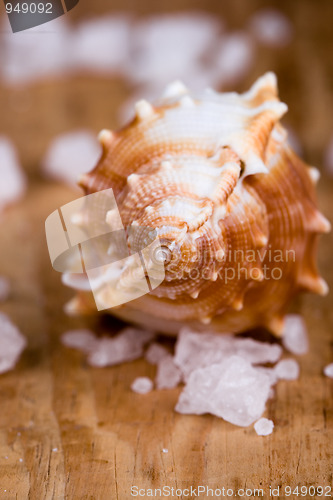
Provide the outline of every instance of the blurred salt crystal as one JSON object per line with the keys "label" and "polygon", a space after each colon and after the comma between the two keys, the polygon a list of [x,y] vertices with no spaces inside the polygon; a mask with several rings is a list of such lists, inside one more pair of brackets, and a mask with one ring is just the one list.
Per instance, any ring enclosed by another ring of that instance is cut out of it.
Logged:
{"label": "blurred salt crystal", "polygon": [[324,164],[326,171],[329,175],[333,176],[333,137],[332,137],[328,145],[324,155]]}
{"label": "blurred salt crystal", "polygon": [[60,17],[47,23],[13,35],[7,19],[3,20],[5,31],[2,35],[2,48],[3,52],[2,75],[6,83],[20,85],[30,83],[45,77],[62,75],[70,69],[70,62],[68,57],[68,53],[72,42],[70,30],[64,17]]}
{"label": "blurred salt crystal", "polygon": [[238,84],[241,79],[248,73],[254,61],[254,46],[250,37],[245,32],[233,32],[233,33],[223,36],[220,42],[216,43],[214,50],[215,55],[212,63],[215,73],[215,81],[213,86],[216,86],[219,82],[222,86],[225,84],[232,85]]}
{"label": "blurred salt crystal", "polygon": [[8,279],[2,276],[0,276],[0,302],[6,301],[8,297],[10,292],[10,284]]}
{"label": "blurred salt crystal", "polygon": [[175,79],[183,79],[191,70],[192,65],[208,51],[213,48],[222,24],[213,16],[200,12],[188,12],[183,14],[154,15],[141,21],[134,27],[132,35],[132,60],[127,69],[127,77],[135,83],[151,82],[152,81],[166,84]]}
{"label": "blurred salt crystal", "polygon": [[148,348],[145,354],[145,358],[149,363],[154,364],[158,364],[163,358],[169,354],[167,349],[161,345],[157,343],[152,343]]}
{"label": "blurred salt crystal", "polygon": [[197,368],[211,365],[215,363],[219,363],[233,355],[238,355],[253,364],[266,363],[268,362],[273,363],[279,359],[282,353],[282,348],[277,344],[272,344],[256,341],[252,339],[244,338],[228,335],[218,335],[207,333],[197,333],[185,328],[180,331],[176,346],[175,363],[182,371],[186,380],[192,371]]}
{"label": "blurred salt crystal", "polygon": [[129,327],[122,330],[119,334],[112,338],[103,338],[99,340],[97,346],[90,353],[88,357],[88,362],[93,366],[108,366],[130,361],[140,358],[143,354],[144,350],[144,345],[154,338],[154,334],[150,332]]}
{"label": "blurred salt crystal", "polygon": [[308,340],[307,330],[305,322],[301,316],[295,314],[285,315],[285,324],[283,333],[282,342],[285,348],[294,354],[300,355],[304,354],[308,352],[309,345]]}
{"label": "blurred salt crystal", "polygon": [[73,348],[83,351],[81,352],[89,353],[93,351],[97,346],[98,340],[93,332],[87,329],[78,329],[76,330],[71,330],[64,333],[61,338],[62,343],[67,347]]}
{"label": "blurred salt crystal", "polygon": [[43,160],[42,165],[44,173],[48,176],[67,183],[71,185],[76,185],[79,177],[82,173],[86,173],[94,167],[99,159],[102,151],[99,143],[95,135],[89,131],[85,130],[76,130],[71,132],[60,135],[55,138],[49,148]]}
{"label": "blurred salt crystal", "polygon": [[194,414],[210,413],[222,418],[227,421],[240,426],[248,426],[259,418],[265,410],[265,405],[270,393],[271,383],[270,378],[264,373],[252,366],[250,362],[239,356],[233,355],[220,363],[197,369],[192,372],[175,408],[179,413]]}
{"label": "blurred salt crystal", "polygon": [[131,30],[131,21],[129,17],[125,15],[118,15],[112,16],[110,15],[81,22],[73,35],[73,42],[71,48],[71,56],[73,60],[73,65],[75,68],[82,69],[94,72],[100,72],[110,74],[121,71],[126,67],[129,55],[129,41]]}
{"label": "blurred salt crystal", "polygon": [[9,370],[13,369],[27,343],[25,339],[21,333],[15,325],[11,321],[8,316],[3,313],[0,313],[0,373],[3,373]]}
{"label": "blurred salt crystal", "polygon": [[5,136],[0,136],[0,176],[1,180],[0,187],[0,211],[7,205],[16,201],[24,194],[26,187],[26,179],[19,164],[15,149],[11,142]]}
{"label": "blurred salt crystal", "polygon": [[333,378],[333,363],[331,363],[325,367],[324,370],[323,369],[325,375],[330,378]]}
{"label": "blurred salt crystal", "polygon": [[157,367],[157,374],[155,380],[156,387],[159,389],[170,389],[175,387],[179,384],[182,379],[182,375],[180,369],[175,365],[173,357],[171,355],[167,355],[160,360]]}
{"label": "blurred salt crystal", "polygon": [[261,418],[254,424],[254,428],[257,434],[261,436],[265,436],[271,434],[273,431],[274,425],[273,421],[266,418]]}
{"label": "blurred salt crystal", "polygon": [[290,359],[285,359],[280,361],[275,365],[274,370],[275,373],[279,379],[290,380],[294,380],[298,379],[299,375],[299,365],[296,360]]}
{"label": "blurred salt crystal", "polygon": [[263,8],[255,12],[251,17],[249,21],[250,30],[254,37],[261,43],[270,47],[283,47],[288,45],[291,41],[293,37],[293,26],[291,22],[283,13],[276,9],[268,7],[267,8]]}
{"label": "blurred salt crystal", "polygon": [[152,380],[147,377],[137,377],[133,382],[131,385],[131,389],[135,392],[141,394],[146,394],[152,390],[153,388],[153,384]]}

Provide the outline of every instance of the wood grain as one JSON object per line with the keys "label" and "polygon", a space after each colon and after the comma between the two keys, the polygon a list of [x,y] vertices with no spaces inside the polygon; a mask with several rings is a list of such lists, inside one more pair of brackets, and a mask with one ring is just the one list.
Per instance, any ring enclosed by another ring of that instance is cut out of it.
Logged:
{"label": "wood grain", "polygon": [[[269,486],[281,488],[279,498],[284,498],[282,488],[287,485],[332,485],[332,460],[333,426],[332,381],[322,375],[323,366],[332,361],[332,292],[326,299],[306,294],[295,301],[292,309],[303,314],[310,330],[310,353],[300,358],[301,374],[299,381],[278,383],[275,396],[267,406],[266,416],[276,422],[273,434],[265,438],[257,436],[252,428],[239,428],[212,416],[182,416],[173,411],[180,389],[155,391],[145,396],[134,394],[129,385],[139,374],[154,377],[155,368],[142,360],[102,369],[88,367],[83,354],[61,345],[60,335],[69,328],[89,326],[105,332],[107,324],[91,319],[66,317],[61,308],[73,293],[62,286],[59,274],[52,270],[47,253],[44,231],[45,218],[56,208],[78,196],[77,192],[42,179],[38,174],[38,162],[52,135],[83,123],[97,129],[115,124],[115,107],[128,90],[118,81],[106,81],[81,76],[65,82],[44,82],[25,89],[1,88],[0,98],[3,114],[1,130],[11,136],[19,147],[22,161],[29,175],[29,191],[22,202],[8,209],[1,219],[0,272],[12,279],[11,297],[0,308],[9,315],[27,337],[29,344],[15,370],[0,376],[0,499],[33,500],[77,499],[102,500],[131,498],[131,485],[143,488],[159,488],[165,485],[176,488],[205,485],[215,488],[264,488],[264,498],[269,498]],[[316,10],[317,2],[280,3],[297,24],[297,36],[290,50],[272,53],[263,49],[249,80],[266,69],[277,70],[284,100],[291,104],[290,122],[299,132],[305,147],[306,160],[320,164],[322,151],[333,124],[331,115],[333,71],[327,44],[332,44],[332,36],[327,28],[333,7],[323,0],[321,15]],[[322,237],[320,252],[320,269],[333,290],[332,234]],[[237,7],[243,20],[262,2],[245,2],[225,2],[226,15],[232,27],[237,27]],[[332,180],[324,176],[319,185],[320,207],[329,218],[332,213]],[[27,115],[12,103],[19,95],[29,100],[31,112]],[[212,11],[223,13],[220,3],[212,2],[207,7]],[[103,2],[96,0],[95,12],[104,13]],[[109,320],[108,325],[116,329],[118,324]],[[317,95],[320,102],[316,107],[314,101]]]}

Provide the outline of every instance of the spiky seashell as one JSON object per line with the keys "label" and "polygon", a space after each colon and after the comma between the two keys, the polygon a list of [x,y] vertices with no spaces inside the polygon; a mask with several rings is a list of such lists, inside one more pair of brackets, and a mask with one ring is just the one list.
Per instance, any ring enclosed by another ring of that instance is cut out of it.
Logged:
{"label": "spiky seashell", "polygon": [[[329,231],[330,225],[317,209],[314,186],[318,172],[306,166],[287,144],[286,133],[279,120],[288,108],[278,100],[275,74],[266,73],[244,94],[216,92],[208,89],[200,95],[194,95],[179,82],[171,84],[160,101],[154,105],[142,100],[135,105],[136,117],[129,125],[118,132],[102,131],[99,137],[104,152],[95,169],[82,177],[80,183],[87,195],[112,187],[124,226],[149,227],[155,228],[164,252],[165,279],[154,291],[109,312],[122,318],[160,331],[177,332],[185,322],[198,329],[236,332],[262,325],[279,335],[283,327],[283,318],[292,297],[299,291],[308,290],[321,294],[327,293],[327,285],[318,274],[315,261],[318,234]],[[75,310],[82,304],[88,309],[89,300],[84,291],[69,307]]]}

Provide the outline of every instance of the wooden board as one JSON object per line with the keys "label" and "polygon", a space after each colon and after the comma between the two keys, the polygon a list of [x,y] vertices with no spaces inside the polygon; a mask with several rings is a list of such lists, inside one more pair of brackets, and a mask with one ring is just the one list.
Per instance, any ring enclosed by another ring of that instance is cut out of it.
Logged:
{"label": "wooden board", "polygon": [[[68,329],[83,326],[96,326],[92,320],[68,318],[61,309],[73,293],[62,286],[59,274],[52,270],[47,253],[44,231],[45,218],[56,208],[79,195],[65,187],[42,180],[37,174],[37,161],[54,133],[76,126],[82,117],[96,128],[108,126],[106,114],[110,111],[110,122],[116,122],[110,110],[124,91],[120,83],[76,77],[69,82],[50,82],[19,90],[2,88],[0,96],[3,113],[2,130],[12,136],[19,147],[23,164],[30,173],[29,189],[24,201],[7,210],[1,219],[0,272],[12,280],[12,291],[9,301],[0,305],[0,310],[7,313],[27,336],[29,344],[15,370],[0,376],[0,499],[11,500],[67,499],[124,500],[131,498],[131,487],[150,488],[196,488],[200,485],[230,490],[263,488],[265,498],[270,498],[269,487],[280,488],[279,498],[286,498],[283,489],[287,486],[332,486],[332,456],[333,428],[332,381],[322,376],[322,366],[332,361],[332,294],[325,298],[308,295],[296,299],[293,308],[304,315],[310,332],[310,353],[300,358],[301,378],[294,382],[281,382],[277,385],[275,398],[269,402],[265,415],[275,422],[274,434],[266,438],[258,437],[252,428],[239,428],[212,416],[182,416],[173,411],[180,389],[155,391],[145,396],[134,394],[129,385],[139,374],[154,377],[155,368],[142,360],[102,369],[88,367],[83,354],[61,346],[60,335]],[[332,86],[326,78],[328,55],[326,50],[328,31],[323,29],[323,40],[316,37],[320,31],[320,23],[314,23],[311,36],[305,37],[306,25],[315,14],[317,2],[295,3],[294,11],[300,31],[289,55],[285,52],[272,57],[271,69],[279,70],[285,100],[291,103],[291,122],[299,131],[306,148],[307,161],[319,163],[324,141],[328,138],[332,116],[327,116]],[[322,237],[320,252],[320,269],[333,290],[332,235]],[[305,78],[304,60],[300,58],[295,88],[288,79],[288,70],[296,53],[307,54],[316,70]],[[330,217],[332,210],[332,180],[324,176],[319,185],[321,209]],[[35,129],[29,129],[29,117],[12,107],[13,99],[26,94],[33,104],[32,119]],[[254,74],[268,67],[267,54],[257,64]],[[49,104],[49,116],[38,103],[47,103],[53,95],[58,103]],[[317,132],[307,117],[304,105],[323,133]],[[327,26],[326,16],[333,12],[324,1],[323,26]],[[113,90],[104,115],[104,101],[111,86]],[[75,103],[81,102],[82,109],[75,105],[63,112],[69,99]],[[313,104],[313,99],[317,94],[321,96],[318,109]],[[82,105],[85,96],[91,96],[88,105]],[[236,17],[230,1],[227,10]],[[248,2],[253,8],[261,2]],[[150,498],[148,492],[139,498]],[[213,498],[201,493],[200,498]],[[185,493],[174,498],[186,498]],[[20,125],[15,127],[15,116]]]}

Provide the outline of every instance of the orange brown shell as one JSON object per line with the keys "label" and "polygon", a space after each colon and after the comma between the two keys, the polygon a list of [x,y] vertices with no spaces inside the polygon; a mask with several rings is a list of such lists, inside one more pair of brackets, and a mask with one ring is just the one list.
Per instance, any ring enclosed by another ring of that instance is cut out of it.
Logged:
{"label": "orange brown shell", "polygon": [[[307,166],[288,146],[286,132],[278,121],[288,108],[278,100],[275,75],[268,73],[258,80],[248,92],[240,95],[235,93],[220,94],[210,90],[193,96],[179,81],[169,86],[163,98],[153,106],[144,100],[136,104],[136,118],[119,132],[101,131],[100,138],[103,148],[102,157],[94,170],[81,178],[80,183],[87,195],[108,188],[113,189],[124,227],[133,224],[156,228],[162,246],[169,251],[165,267],[165,280],[154,291],[108,312],[130,321],[159,331],[176,332],[186,323],[197,329],[237,332],[263,325],[278,335],[283,330],[283,317],[293,295],[306,290],[325,295],[328,286],[318,274],[316,263],[317,235],[330,230],[329,223],[318,210],[315,195],[316,170]],[[82,295],[71,304],[89,309],[92,298]]]}

